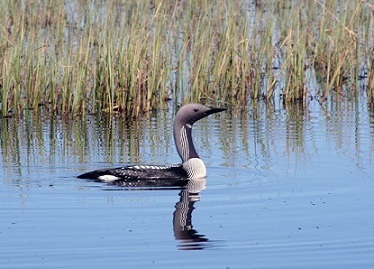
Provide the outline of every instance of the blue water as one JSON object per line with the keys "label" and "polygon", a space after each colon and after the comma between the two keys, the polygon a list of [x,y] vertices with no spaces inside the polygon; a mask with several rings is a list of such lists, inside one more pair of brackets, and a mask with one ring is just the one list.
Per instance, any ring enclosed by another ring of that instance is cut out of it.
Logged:
{"label": "blue water", "polygon": [[172,138],[171,128],[174,110],[161,110],[132,125],[119,116],[109,117],[88,116],[69,119],[54,118],[45,113],[41,117],[31,114],[19,119],[0,119],[0,161],[3,167],[0,171],[0,268],[231,268],[374,268],[374,165],[374,114],[365,106],[348,104],[324,109],[316,103],[306,108],[270,109],[263,104],[257,108],[240,112],[233,110],[212,116],[195,124],[193,133],[196,146],[208,169],[207,180],[185,190],[175,189],[143,190],[126,188],[75,178],[79,174],[89,170],[131,163],[158,164],[179,162]]}

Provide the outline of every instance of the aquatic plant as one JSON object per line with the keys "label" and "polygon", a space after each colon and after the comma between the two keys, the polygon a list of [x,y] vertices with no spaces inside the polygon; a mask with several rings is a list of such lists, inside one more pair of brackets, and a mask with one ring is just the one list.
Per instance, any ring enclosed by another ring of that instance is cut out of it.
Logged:
{"label": "aquatic plant", "polygon": [[311,98],[323,102],[333,98],[352,98],[363,89],[367,93],[369,102],[373,102],[374,79],[373,70],[373,51],[374,5],[365,0],[347,1],[340,0],[324,1],[317,0],[249,1],[174,1],[150,0],[140,1],[110,0],[78,1],[74,0],[16,1],[9,0],[0,2],[0,14],[3,19],[0,23],[0,111],[5,116],[10,108],[17,114],[22,114],[25,109],[39,110],[40,105],[57,114],[74,113],[121,112],[130,117],[138,117],[141,113],[165,106],[170,98],[176,102],[194,101],[219,102],[234,106],[243,106],[262,100],[271,101],[281,94],[283,102],[305,102]]}

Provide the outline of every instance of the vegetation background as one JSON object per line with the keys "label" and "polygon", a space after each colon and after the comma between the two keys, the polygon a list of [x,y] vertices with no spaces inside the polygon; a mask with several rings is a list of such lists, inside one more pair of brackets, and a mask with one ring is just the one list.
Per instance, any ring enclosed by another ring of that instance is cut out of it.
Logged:
{"label": "vegetation background", "polygon": [[41,106],[54,113],[70,115],[118,111],[129,117],[137,117],[144,112],[167,106],[167,101],[215,103],[242,108],[263,101],[270,104],[279,99],[285,107],[295,102],[307,107],[309,100],[317,100],[323,105],[333,102],[357,101],[361,94],[372,108],[374,100],[374,4],[366,0],[280,0],[276,1],[212,0],[173,1],[161,0],[83,0],[40,0],[18,1],[0,1],[0,51],[0,112],[5,117],[11,112],[20,115],[27,109],[39,110]]}

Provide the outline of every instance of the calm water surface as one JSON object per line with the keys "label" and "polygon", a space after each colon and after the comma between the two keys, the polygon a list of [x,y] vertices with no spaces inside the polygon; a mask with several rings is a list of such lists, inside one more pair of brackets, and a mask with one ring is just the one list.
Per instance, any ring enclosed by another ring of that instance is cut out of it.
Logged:
{"label": "calm water surface", "polygon": [[208,179],[195,182],[185,189],[165,189],[151,190],[129,189],[76,178],[78,174],[89,170],[132,163],[158,164],[179,162],[171,132],[174,109],[159,111],[145,119],[132,124],[120,117],[106,117],[90,116],[82,118],[62,119],[49,116],[36,117],[31,113],[22,119],[0,119],[0,215],[0,268],[194,268],[374,268],[374,115],[366,106],[347,103],[323,108],[313,102],[307,108],[295,107],[284,110],[262,106],[248,111],[228,111],[200,121],[194,127],[195,144],[208,169]]}

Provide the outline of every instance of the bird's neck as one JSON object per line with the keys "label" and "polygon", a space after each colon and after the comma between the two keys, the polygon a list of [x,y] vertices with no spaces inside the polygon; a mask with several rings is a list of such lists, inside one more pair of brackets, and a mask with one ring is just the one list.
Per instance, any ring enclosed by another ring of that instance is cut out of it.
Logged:
{"label": "bird's neck", "polygon": [[182,124],[174,126],[174,137],[178,153],[181,158],[183,163],[187,161],[192,158],[199,158],[199,157],[194,146],[192,138],[192,125],[186,124]]}

